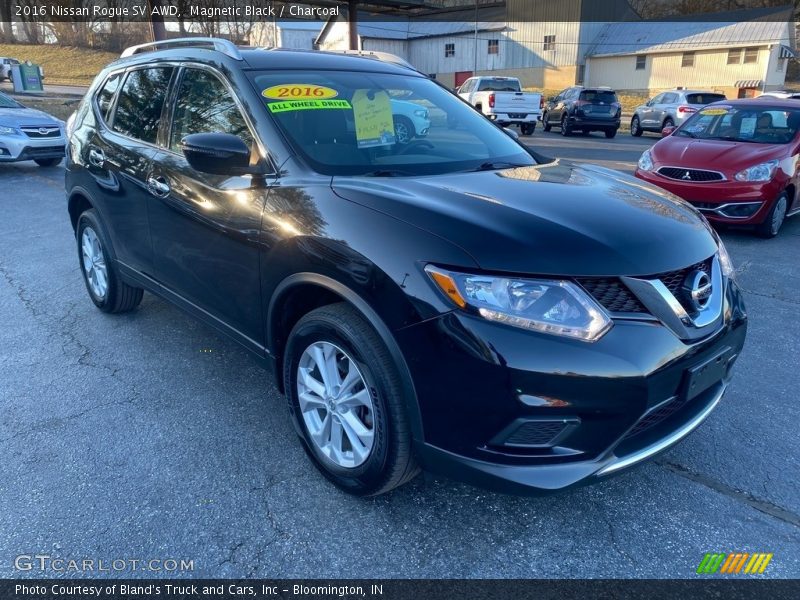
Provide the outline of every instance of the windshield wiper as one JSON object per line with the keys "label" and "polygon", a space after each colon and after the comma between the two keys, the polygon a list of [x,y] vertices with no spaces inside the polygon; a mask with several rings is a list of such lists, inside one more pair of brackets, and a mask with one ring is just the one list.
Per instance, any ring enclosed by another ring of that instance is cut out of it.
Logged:
{"label": "windshield wiper", "polygon": [[387,177],[406,176],[410,176],[414,174],[412,172],[396,169],[379,169],[374,171],[368,172],[363,174],[363,176],[372,177]]}
{"label": "windshield wiper", "polygon": [[679,132],[678,130],[678,135],[686,136],[692,138],[697,139],[698,135],[692,132],[684,130],[680,130]]}
{"label": "windshield wiper", "polygon": [[488,161],[483,163],[474,169],[470,169],[470,171],[481,171],[494,170],[508,168],[518,168],[532,166],[534,165],[527,165],[514,163],[506,161]]}

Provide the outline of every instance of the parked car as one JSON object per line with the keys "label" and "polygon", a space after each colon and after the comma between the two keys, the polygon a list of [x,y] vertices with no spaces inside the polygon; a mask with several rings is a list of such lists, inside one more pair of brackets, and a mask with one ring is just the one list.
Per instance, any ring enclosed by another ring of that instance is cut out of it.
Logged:
{"label": "parked car", "polygon": [[0,57],[0,81],[7,79],[7,80],[12,81],[12,69],[14,65],[20,64],[20,61],[16,59],[7,57]]}
{"label": "parked car", "polygon": [[423,138],[426,136],[431,125],[428,108],[414,102],[395,99],[393,98],[391,102],[393,117],[394,130],[398,143],[403,144],[407,144],[415,139]]}
{"label": "parked car", "polygon": [[676,90],[660,93],[644,104],[637,107],[631,119],[630,132],[632,136],[641,136],[643,132],[649,131],[661,132],[662,128],[679,126],[700,108],[711,103],[726,100],[725,94],[710,91],[692,90]]}
{"label": "parked car", "polygon": [[514,77],[484,76],[468,78],[458,89],[458,95],[500,126],[505,127],[519,124],[522,135],[530,135],[534,133],[537,121],[541,117],[542,101],[541,93],[534,92],[523,92],[519,79]]}
{"label": "parked car", "polygon": [[663,130],[665,137],[643,153],[635,173],[639,178],[659,186],[681,197],[701,210],[710,220],[722,223],[753,226],[762,237],[776,236],[786,217],[800,212],[798,197],[798,156],[800,152],[800,106],[792,100],[758,98],[727,101],[709,105],[696,113],[679,128]]}
{"label": "parked car", "polygon": [[782,99],[791,99],[796,100],[800,99],[800,92],[784,90],[779,91],[772,91],[761,94],[758,98],[767,99],[773,98]]}
{"label": "parked car", "polygon": [[[147,289],[234,338],[276,373],[302,444],[321,473],[353,494],[380,494],[410,480],[421,467],[505,492],[546,493],[606,478],[663,451],[697,428],[720,401],[744,341],[747,319],[726,248],[698,212],[670,194],[610,170],[541,158],[418,71],[367,57],[318,52],[241,49],[223,40],[174,40],[132,48],[98,75],[72,120],[65,182],[69,217],[76,236],[79,264],[91,302],[107,314],[134,310]],[[387,115],[358,107],[365,92],[404,91],[444,115],[432,123],[426,139],[403,144],[376,138]],[[349,132],[347,119],[358,109],[372,126]],[[445,124],[451,116],[461,124],[455,131]]]}
{"label": "parked car", "polygon": [[32,160],[42,167],[56,166],[64,157],[66,141],[63,122],[44,112],[26,107],[7,95],[0,92],[0,163]]}
{"label": "parked car", "polygon": [[578,130],[585,134],[595,131],[602,131],[607,138],[614,138],[620,126],[621,107],[615,91],[606,87],[592,87],[574,86],[564,90],[557,96],[549,99],[545,107],[542,119],[544,131],[550,131],[553,126],[558,126],[562,135],[569,136],[573,131]]}

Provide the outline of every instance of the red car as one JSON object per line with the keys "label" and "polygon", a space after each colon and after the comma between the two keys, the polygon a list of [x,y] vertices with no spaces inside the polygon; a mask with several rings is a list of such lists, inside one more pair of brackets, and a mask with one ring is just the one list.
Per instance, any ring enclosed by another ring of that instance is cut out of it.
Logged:
{"label": "red car", "polygon": [[664,128],[663,138],[642,154],[635,173],[637,177],[670,191],[698,208],[711,220],[722,223],[754,226],[759,234],[765,237],[775,237],[786,217],[800,212],[800,196],[798,192],[798,155],[800,151],[800,105],[799,101],[765,98],[724,101],[708,105],[699,111],[678,128]]}

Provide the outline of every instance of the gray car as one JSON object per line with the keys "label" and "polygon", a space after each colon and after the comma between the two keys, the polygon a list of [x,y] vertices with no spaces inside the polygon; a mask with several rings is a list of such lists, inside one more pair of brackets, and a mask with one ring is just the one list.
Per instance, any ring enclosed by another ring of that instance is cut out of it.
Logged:
{"label": "gray car", "polygon": [[630,132],[632,136],[641,136],[644,131],[660,132],[664,127],[679,126],[700,108],[708,104],[726,99],[725,95],[717,92],[697,90],[681,90],[667,91],[659,94],[644,104],[637,107],[631,119]]}
{"label": "gray car", "polygon": [[63,122],[48,114],[38,110],[28,108],[6,95],[0,92],[0,163],[32,160],[41,166],[55,166],[64,158],[66,141]]}

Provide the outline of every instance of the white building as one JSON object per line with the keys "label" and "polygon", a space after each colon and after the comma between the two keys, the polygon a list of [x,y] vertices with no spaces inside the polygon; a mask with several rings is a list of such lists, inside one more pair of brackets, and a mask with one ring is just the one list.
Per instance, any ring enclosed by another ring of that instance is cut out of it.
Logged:
{"label": "white building", "polygon": [[312,50],[321,27],[319,22],[295,21],[262,21],[254,24],[248,42],[253,46]]}

